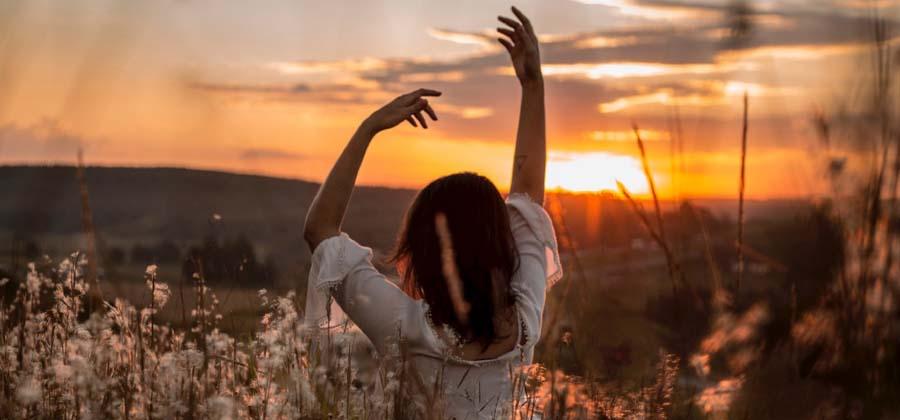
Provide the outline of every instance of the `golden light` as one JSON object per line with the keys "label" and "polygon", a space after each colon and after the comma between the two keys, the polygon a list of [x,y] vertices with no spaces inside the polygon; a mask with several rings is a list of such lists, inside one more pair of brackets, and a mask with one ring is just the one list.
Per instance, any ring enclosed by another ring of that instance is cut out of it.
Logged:
{"label": "golden light", "polygon": [[644,194],[650,191],[639,161],[634,157],[601,152],[576,153],[572,152],[551,152],[548,161],[546,185],[547,189],[555,189],[573,192],[595,192],[604,190],[617,191],[616,180],[621,181],[633,194]]}
{"label": "golden light", "polygon": [[[599,79],[610,78],[614,79],[658,77],[682,75],[702,75],[718,73],[728,70],[748,70],[754,68],[749,64],[736,62],[708,64],[671,64],[640,62],[609,62],[600,63],[543,64],[542,68],[544,76],[553,77],[565,77],[578,76],[590,79]],[[498,68],[497,72],[504,74],[512,74],[513,70],[505,68]]]}
{"label": "golden light", "polygon": [[[632,130],[610,131],[598,130],[590,132],[589,136],[593,141],[604,142],[620,143],[622,142],[635,143],[635,135]],[[641,138],[644,142],[661,141],[669,141],[670,137],[669,133],[665,131],[646,129],[641,129],[639,130]]]}

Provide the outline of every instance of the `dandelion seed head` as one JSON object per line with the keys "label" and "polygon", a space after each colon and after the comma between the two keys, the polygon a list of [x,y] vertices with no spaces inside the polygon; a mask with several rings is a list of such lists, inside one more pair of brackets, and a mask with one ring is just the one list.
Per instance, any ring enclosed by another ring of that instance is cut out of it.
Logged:
{"label": "dandelion seed head", "polygon": [[147,266],[145,270],[145,274],[149,276],[157,276],[158,271],[158,267],[156,264],[152,264]]}
{"label": "dandelion seed head", "polygon": [[33,377],[28,377],[19,384],[16,391],[16,398],[21,404],[27,406],[40,401],[42,394],[41,384]]}

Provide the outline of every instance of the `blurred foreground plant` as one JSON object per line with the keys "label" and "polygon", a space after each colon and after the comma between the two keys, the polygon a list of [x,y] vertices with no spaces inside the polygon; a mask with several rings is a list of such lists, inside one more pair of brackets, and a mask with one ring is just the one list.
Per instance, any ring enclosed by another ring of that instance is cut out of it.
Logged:
{"label": "blurred foreground plant", "polygon": [[[347,325],[323,333],[305,328],[294,292],[275,297],[260,289],[259,294],[265,308],[258,334],[243,343],[219,331],[215,296],[198,273],[195,277],[196,306],[191,312],[193,327],[184,332],[156,322],[156,314],[169,301],[171,288],[159,279],[155,264],[146,269],[147,300],[142,308],[118,299],[86,317],[84,305],[90,291],[85,272],[86,256],[77,252],[57,265],[30,263],[24,282],[2,281],[0,287],[15,288],[13,301],[0,304],[0,418],[183,418],[187,419],[406,418],[440,418],[440,395],[430,395],[407,362],[401,341],[384,358],[376,355],[366,339]],[[552,372],[536,364],[513,372],[521,390],[511,417],[531,418],[540,414],[555,419],[646,417],[664,417],[676,382],[678,358],[662,352],[656,377],[650,384],[628,392]]]}

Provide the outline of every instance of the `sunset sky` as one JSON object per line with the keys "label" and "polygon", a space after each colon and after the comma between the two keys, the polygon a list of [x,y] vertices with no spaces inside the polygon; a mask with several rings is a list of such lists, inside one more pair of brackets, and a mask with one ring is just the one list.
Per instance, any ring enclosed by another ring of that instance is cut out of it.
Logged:
{"label": "sunset sky", "polygon": [[[360,175],[360,183],[418,188],[438,176],[465,169],[484,173],[503,187],[508,183],[518,107],[518,88],[504,51],[495,40],[496,15],[507,14],[510,3],[490,0],[440,1],[159,0],[155,1],[87,0],[6,0],[0,3],[0,164],[73,162],[80,145],[89,164],[183,166],[321,180],[362,118],[395,95],[422,86],[445,92],[432,103],[442,120],[425,132],[404,125],[377,138]],[[663,195],[734,197],[739,169],[741,98],[745,91],[751,95],[747,193],[754,198],[809,196],[826,192],[825,161],[842,151],[823,147],[811,122],[815,110],[830,110],[857,99],[871,62],[869,49],[871,6],[878,4],[884,17],[899,17],[900,1],[832,0],[751,0],[748,32],[736,32],[734,2],[707,0],[534,0],[515,3],[532,19],[541,40],[548,99],[548,186],[581,191],[612,189],[616,178],[638,192],[646,191],[630,126],[636,121],[647,143],[651,166]],[[675,142],[675,115],[681,118],[681,146]]]}

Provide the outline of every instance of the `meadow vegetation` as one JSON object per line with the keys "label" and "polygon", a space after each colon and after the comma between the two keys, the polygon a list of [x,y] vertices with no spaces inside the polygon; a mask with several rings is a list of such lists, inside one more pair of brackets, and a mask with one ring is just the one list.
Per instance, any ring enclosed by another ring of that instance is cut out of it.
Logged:
{"label": "meadow vegetation", "polygon": [[[736,218],[721,216],[693,202],[662,203],[652,188],[649,200],[637,200],[622,186],[620,196],[549,193],[546,205],[557,230],[568,276],[550,293],[535,364],[510,371],[522,394],[509,403],[507,416],[554,418],[897,418],[900,414],[900,222],[897,191],[900,180],[900,130],[897,105],[896,54],[882,23],[873,21],[873,71],[861,80],[864,101],[813,116],[825,153],[841,144],[850,148],[865,170],[861,175],[845,172],[845,156],[828,156],[827,173],[835,189],[832,197],[797,205],[783,217],[751,218],[744,198],[744,162],[754,157],[742,146]],[[253,258],[254,247],[237,239],[213,239],[192,249],[175,243],[176,256],[155,264],[168,247],[148,245],[132,254],[132,260],[146,262],[142,281],[121,281],[134,268],[116,267],[111,254],[90,260],[88,251],[72,253],[53,263],[35,245],[28,254],[32,262],[0,272],[0,418],[183,418],[320,419],[440,418],[441,390],[412,373],[402,341],[380,356],[348,322],[323,333],[309,330],[302,322],[303,282],[294,280],[305,267],[280,270],[270,260]],[[745,101],[741,145],[753,140],[748,122],[752,101]],[[636,127],[636,142],[650,186],[655,181]],[[81,220],[82,234],[95,238],[94,222]],[[82,198],[82,215],[91,213],[90,201]],[[273,279],[281,272],[294,273],[281,283]],[[82,176],[78,185],[85,192],[88,184]],[[394,198],[410,195],[393,190]]]}

